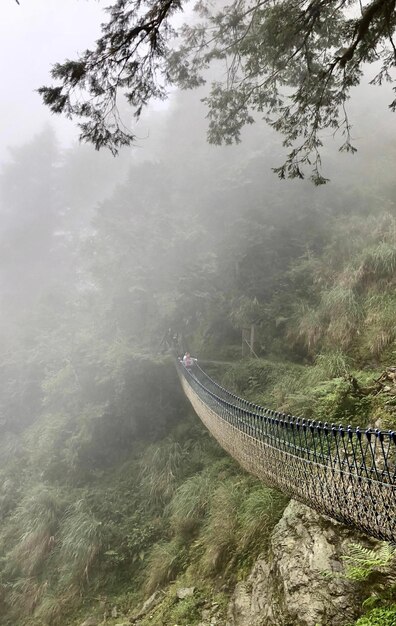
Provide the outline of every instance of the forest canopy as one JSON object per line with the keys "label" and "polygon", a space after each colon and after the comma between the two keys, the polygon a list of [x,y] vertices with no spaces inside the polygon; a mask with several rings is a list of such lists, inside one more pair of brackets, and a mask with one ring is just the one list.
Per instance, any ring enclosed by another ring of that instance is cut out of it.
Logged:
{"label": "forest canopy", "polygon": [[[51,73],[57,83],[38,89],[50,110],[78,120],[81,140],[94,143],[97,150],[106,145],[115,155],[121,146],[134,143],[134,131],[126,127],[120,115],[118,105],[123,94],[137,118],[152,99],[166,99],[171,85],[189,89],[211,83],[205,99],[209,118],[208,141],[215,144],[239,142],[242,127],[253,122],[258,114],[283,135],[283,142],[288,152],[285,162],[275,170],[280,178],[303,178],[308,170],[315,185],[326,182],[321,166],[321,150],[325,128],[339,137],[339,151],[352,153],[356,151],[351,139],[351,126],[346,105],[353,87],[361,82],[365,64],[375,64],[371,84],[392,83],[396,59],[394,36],[396,22],[395,0],[374,0],[364,4],[355,0],[235,0],[226,6],[201,0],[195,4],[189,24],[177,26],[174,16],[188,5],[182,0],[116,0],[106,9],[107,19],[101,26],[101,35],[92,49],[88,49],[78,58],[54,64]],[[391,111],[396,109],[396,97],[389,104]],[[214,75],[223,77],[213,80]]]}

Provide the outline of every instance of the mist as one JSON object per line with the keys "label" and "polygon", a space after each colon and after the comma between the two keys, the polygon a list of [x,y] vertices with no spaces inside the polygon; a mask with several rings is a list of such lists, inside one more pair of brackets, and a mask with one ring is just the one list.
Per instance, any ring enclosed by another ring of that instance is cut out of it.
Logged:
{"label": "mist", "polygon": [[[395,363],[396,205],[394,116],[389,110],[392,86],[372,87],[370,66],[347,104],[356,154],[339,153],[341,136],[323,133],[322,164],[329,183],[317,187],[308,179],[280,180],[273,171],[288,154],[281,137],[256,114],[255,123],[243,129],[240,144],[215,146],[207,142],[208,118],[203,101],[210,85],[187,91],[173,89],[167,102],[150,104],[137,124],[123,99],[120,113],[137,135],[134,146],[122,148],[117,156],[78,142],[76,123],[48,113],[35,89],[50,82],[50,66],[91,46],[99,34],[105,3],[68,0],[9,1],[2,6],[0,70],[2,75],[0,177],[0,626],[77,626],[131,619],[152,593],[163,590],[153,605],[154,625],[201,623],[203,605],[224,625],[235,584],[248,575],[259,554],[267,554],[271,534],[281,518],[289,499],[244,472],[208,435],[184,397],[175,370],[175,360],[187,352],[207,364],[209,373],[227,389],[263,406],[325,422],[390,430],[394,423],[394,382],[377,387],[380,375]],[[175,599],[174,586],[192,589],[191,600]],[[352,600],[352,619],[358,619],[362,604]]]}

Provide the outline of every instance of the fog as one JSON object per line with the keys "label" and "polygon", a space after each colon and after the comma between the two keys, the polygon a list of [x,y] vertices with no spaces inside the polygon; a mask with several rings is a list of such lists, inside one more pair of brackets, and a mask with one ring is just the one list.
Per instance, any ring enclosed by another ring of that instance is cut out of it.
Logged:
{"label": "fog", "polygon": [[[1,109],[2,130],[0,194],[2,247],[1,281],[2,321],[5,331],[21,317],[25,327],[27,311],[62,285],[66,299],[85,291],[101,292],[111,311],[130,293],[145,292],[142,311],[154,307],[147,318],[147,340],[149,344],[178,313],[176,303],[159,306],[161,298],[175,299],[180,277],[177,252],[192,236],[191,268],[214,259],[218,249],[238,248],[231,236],[236,223],[242,219],[249,231],[257,226],[256,217],[249,226],[249,215],[261,215],[263,232],[301,219],[310,210],[325,215],[358,208],[363,212],[392,203],[395,142],[392,132],[394,119],[387,106],[392,94],[390,85],[378,89],[368,85],[374,70],[368,67],[359,87],[354,89],[348,106],[352,125],[352,135],[359,152],[354,156],[337,152],[343,137],[323,132],[324,147],[322,153],[325,175],[330,177],[331,183],[317,189],[308,181],[281,181],[270,171],[284,160],[287,150],[282,147],[281,138],[256,115],[256,123],[243,130],[241,145],[220,147],[206,144],[207,112],[201,101],[207,88],[179,94],[173,89],[166,104],[152,104],[134,129],[138,137],[133,148],[123,149],[116,159],[105,150],[98,153],[91,146],[79,145],[77,124],[58,116],[51,116],[35,89],[51,82],[50,69],[55,62],[72,58],[95,41],[103,15],[103,3],[72,0],[50,3],[46,0],[16,4],[10,0],[3,8],[0,30],[2,90]],[[97,260],[104,242],[110,265],[101,267]],[[123,224],[131,239],[120,242],[115,235]],[[127,329],[129,334],[142,336],[141,320]],[[132,111],[124,104],[122,114],[127,123],[132,119]],[[249,236],[238,244],[244,251],[249,245]],[[115,260],[124,243],[126,256]],[[120,265],[118,274],[112,275],[112,263]],[[219,256],[216,272],[227,262]],[[224,223],[234,224],[229,233],[223,229]],[[116,311],[114,315],[127,316],[127,311]],[[155,305],[147,301],[147,288]],[[295,254],[308,243],[301,241]],[[151,249],[151,234],[156,245]],[[125,306],[132,306],[127,297]]]}
{"label": "fog", "polygon": [[103,3],[93,2],[85,0],[22,0],[18,6],[14,0],[5,0],[2,4],[0,26],[0,74],[2,83],[0,109],[1,123],[1,137],[0,158],[4,161],[7,146],[21,143],[31,138],[37,130],[50,120],[62,142],[69,144],[77,135],[73,124],[59,118],[53,118],[49,112],[42,104],[41,98],[35,91],[39,87],[50,82],[49,74],[52,64],[67,57],[71,58],[91,45],[99,33],[103,12]]}
{"label": "fog", "polygon": [[[270,170],[281,163],[286,153],[279,136],[257,116],[256,123],[243,131],[241,145],[217,147],[206,144],[206,110],[201,101],[206,89],[180,93],[173,90],[167,103],[150,107],[135,130],[138,137],[134,147],[122,150],[118,158],[77,143],[78,130],[73,122],[49,114],[35,90],[50,81],[50,66],[90,46],[99,32],[103,3],[78,0],[23,2],[18,5],[10,0],[4,4],[0,29],[2,91],[1,108],[2,133],[0,194],[2,247],[1,281],[2,321],[5,330],[17,323],[20,315],[26,329],[28,311],[62,287],[66,301],[87,292],[103,295],[102,306],[123,319],[128,310],[118,310],[121,301],[130,308],[132,297],[124,295],[138,292],[141,311],[126,333],[153,342],[174,317],[182,326],[193,322],[181,319],[177,309],[178,287],[182,279],[178,252],[191,242],[191,272],[208,263],[221,282],[221,271],[230,272],[234,262],[227,256],[227,249],[235,249],[236,256],[244,256],[258,219],[264,234],[305,218],[310,211],[325,215],[360,209],[364,213],[392,204],[395,141],[393,133],[394,116],[386,107],[392,95],[390,85],[378,89],[369,85],[374,68],[368,68],[359,88],[354,88],[349,106],[353,139],[359,151],[353,156],[337,152],[343,138],[324,132],[323,162],[325,175],[330,177],[331,183],[317,189],[308,181],[280,181]],[[246,239],[236,244],[239,220],[247,228]],[[302,238],[293,254],[299,255],[307,244]],[[259,289],[253,297],[265,297],[269,285]],[[129,122],[131,111],[124,105],[123,116]],[[208,293],[204,278],[197,292]],[[102,254],[109,257],[107,263],[97,261]],[[219,248],[226,256],[215,259]],[[254,246],[261,244],[255,233]]]}
{"label": "fog", "polygon": [[[396,203],[394,115],[388,109],[393,86],[370,87],[373,68],[368,68],[348,104],[356,155],[339,153],[342,136],[323,133],[322,167],[330,182],[317,188],[308,180],[280,180],[272,170],[283,162],[288,151],[279,135],[260,119],[243,130],[240,145],[213,146],[207,143],[207,111],[202,101],[208,86],[192,91],[172,91],[167,103],[152,103],[136,127],[137,142],[114,156],[78,142],[76,123],[50,114],[35,89],[51,83],[50,67],[90,46],[98,34],[105,0],[2,0],[0,28],[1,119],[0,186],[0,626],[102,624],[110,615],[125,624],[148,594],[189,571],[190,561],[197,566],[194,580],[182,579],[182,586],[200,587],[199,573],[205,572],[205,585],[197,606],[225,608],[229,571],[236,582],[270,541],[259,533],[277,523],[287,500],[268,493],[223,456],[188,409],[175,372],[174,359],[187,351],[209,363],[217,380],[256,403],[322,421],[370,424],[390,429],[388,406],[377,392],[380,371],[395,361]],[[195,623],[178,612],[155,624]],[[240,345],[246,333],[256,341],[247,355]],[[202,601],[209,587],[224,594]],[[134,117],[124,104],[122,114],[128,125]],[[179,606],[173,590],[167,611]],[[251,534],[239,525],[251,519]],[[193,499],[183,500],[193,484]]]}

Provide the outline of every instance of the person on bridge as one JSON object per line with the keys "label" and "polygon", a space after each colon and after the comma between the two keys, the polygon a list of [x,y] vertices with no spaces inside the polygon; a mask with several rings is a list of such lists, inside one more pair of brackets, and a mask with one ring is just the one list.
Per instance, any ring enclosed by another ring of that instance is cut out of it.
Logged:
{"label": "person on bridge", "polygon": [[184,366],[188,369],[189,369],[193,366],[196,361],[196,359],[192,358],[189,352],[186,352],[183,357],[182,362]]}

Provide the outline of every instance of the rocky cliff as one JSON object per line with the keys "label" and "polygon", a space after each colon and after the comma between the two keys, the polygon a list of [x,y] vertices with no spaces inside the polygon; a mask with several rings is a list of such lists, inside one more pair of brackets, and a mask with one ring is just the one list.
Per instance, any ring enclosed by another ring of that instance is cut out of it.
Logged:
{"label": "rocky cliff", "polygon": [[342,575],[343,567],[341,555],[346,553],[348,544],[358,540],[367,543],[367,538],[359,537],[340,524],[323,517],[304,505],[291,501],[272,534],[268,554],[258,558],[247,580],[237,584],[229,606],[227,622],[227,626],[342,626],[354,620],[361,612],[361,603],[367,595],[362,585],[345,579]]}

